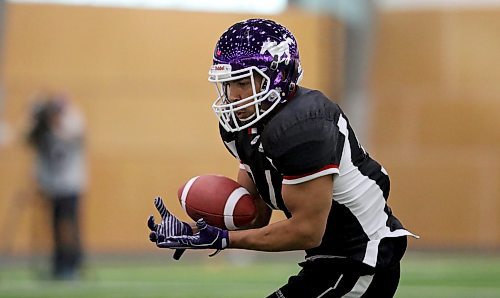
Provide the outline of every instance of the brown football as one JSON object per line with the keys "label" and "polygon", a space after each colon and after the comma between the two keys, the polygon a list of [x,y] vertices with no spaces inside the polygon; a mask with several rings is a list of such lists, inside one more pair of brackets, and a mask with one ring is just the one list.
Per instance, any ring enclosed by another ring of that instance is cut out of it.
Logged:
{"label": "brown football", "polygon": [[230,178],[220,175],[207,174],[194,177],[190,179],[179,188],[178,193],[178,198],[181,205],[191,219],[195,221],[202,218],[209,224],[221,228],[231,230],[236,230],[247,225],[254,220],[256,213],[256,209],[254,199],[245,188],[235,181]]}

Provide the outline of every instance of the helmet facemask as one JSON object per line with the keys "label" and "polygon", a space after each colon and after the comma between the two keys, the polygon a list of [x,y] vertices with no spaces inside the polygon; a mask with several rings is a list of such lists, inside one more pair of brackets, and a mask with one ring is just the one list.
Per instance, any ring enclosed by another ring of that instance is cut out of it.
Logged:
{"label": "helmet facemask", "polygon": [[[218,64],[212,66],[209,72],[209,82],[214,83],[218,95],[217,99],[213,102],[212,107],[221,124],[226,131],[235,132],[250,127],[264,117],[278,105],[281,99],[279,92],[273,89],[269,90],[271,85],[269,76],[262,70],[254,66],[248,67],[233,71],[231,65],[227,64]],[[230,82],[234,82],[246,78],[250,78],[252,91],[252,95],[232,102],[228,96],[228,86]],[[255,112],[251,115],[241,120],[237,115],[238,111],[243,110],[253,105]],[[263,78],[260,86],[256,86],[256,74]]]}

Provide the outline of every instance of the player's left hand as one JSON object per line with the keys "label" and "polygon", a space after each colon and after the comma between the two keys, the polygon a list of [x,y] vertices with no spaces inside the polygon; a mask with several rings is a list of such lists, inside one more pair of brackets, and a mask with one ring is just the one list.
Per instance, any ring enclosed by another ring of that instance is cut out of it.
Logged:
{"label": "player's left hand", "polygon": [[[154,201],[154,204],[161,216],[162,220],[160,224],[156,224],[152,214],[148,219],[147,224],[151,232],[149,237],[152,242],[155,242],[158,247],[167,247],[165,246],[160,246],[160,243],[165,243],[167,237],[179,235],[192,235],[193,233],[191,226],[188,224],[179,220],[167,210],[161,198],[157,197]],[[174,253],[173,258],[176,260],[181,259],[180,258],[186,249],[177,249]]]}
{"label": "player's left hand", "polygon": [[157,243],[159,247],[177,248],[194,249],[216,249],[216,252],[209,256],[213,256],[229,245],[229,234],[228,230],[221,229],[207,224],[203,219],[199,219],[196,224],[198,230],[195,234],[191,235],[186,234],[175,236],[166,237],[164,242]]}

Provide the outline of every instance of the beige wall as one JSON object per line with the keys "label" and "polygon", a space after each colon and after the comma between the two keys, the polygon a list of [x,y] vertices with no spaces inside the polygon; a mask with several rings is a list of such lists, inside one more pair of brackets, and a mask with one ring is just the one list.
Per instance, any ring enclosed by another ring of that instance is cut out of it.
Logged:
{"label": "beige wall", "polygon": [[500,116],[500,41],[498,34],[500,27],[500,10],[485,10],[397,12],[384,14],[381,19],[373,77],[374,104],[372,133],[374,148],[374,155],[383,161],[392,175],[391,202],[397,213],[402,214],[407,225],[421,235],[423,239],[413,242],[415,246],[478,248],[500,248]]}

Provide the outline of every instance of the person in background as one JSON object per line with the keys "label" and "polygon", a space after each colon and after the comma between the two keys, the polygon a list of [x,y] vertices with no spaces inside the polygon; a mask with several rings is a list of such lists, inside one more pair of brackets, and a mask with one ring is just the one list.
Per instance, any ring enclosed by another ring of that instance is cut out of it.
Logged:
{"label": "person in background", "polygon": [[79,221],[80,201],[86,186],[86,168],[84,138],[85,128],[83,118],[81,113],[66,95],[48,92],[37,95],[31,111],[31,125],[28,135],[28,142],[36,154],[34,171],[38,190],[43,198],[48,201],[52,214],[53,245],[52,274],[53,278],[59,280],[70,280],[79,278],[82,261],[82,250]]}

